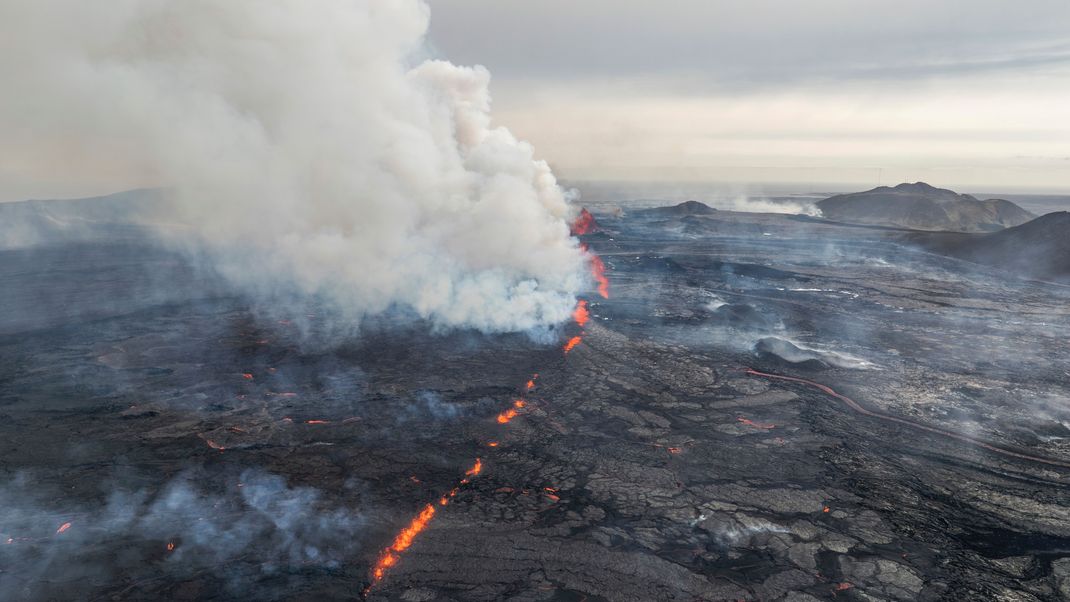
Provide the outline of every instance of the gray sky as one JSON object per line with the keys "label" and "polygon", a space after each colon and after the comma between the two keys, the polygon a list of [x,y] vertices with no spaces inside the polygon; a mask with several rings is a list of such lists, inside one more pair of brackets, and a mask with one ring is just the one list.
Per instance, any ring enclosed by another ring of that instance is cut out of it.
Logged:
{"label": "gray sky", "polygon": [[873,183],[915,179],[973,189],[1070,191],[1070,3],[1063,0],[1004,1],[1000,0],[711,0],[609,1],[433,0],[430,37],[436,52],[457,63],[486,65],[494,75],[495,120],[527,140],[566,178]]}

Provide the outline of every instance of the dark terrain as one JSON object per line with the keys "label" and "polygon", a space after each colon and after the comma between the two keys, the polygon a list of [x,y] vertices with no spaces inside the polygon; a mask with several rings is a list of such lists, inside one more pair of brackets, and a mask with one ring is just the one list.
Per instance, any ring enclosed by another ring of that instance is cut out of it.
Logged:
{"label": "dark terrain", "polygon": [[[314,306],[287,319],[270,318],[182,259],[126,230],[107,239],[0,252],[4,316],[0,350],[0,600],[328,600],[360,598],[379,554],[422,509],[451,492],[478,457],[483,471],[466,480],[367,597],[372,600],[650,601],[655,600],[1062,600],[1070,596],[1070,342],[1070,290],[920,250],[897,230],[842,225],[798,217],[689,209],[599,218],[601,229],[583,238],[606,264],[611,296],[592,295],[582,341],[566,355],[561,346],[580,326],[564,325],[556,342],[462,332],[434,333],[393,314],[370,321],[359,338],[314,345],[318,325],[331,319]],[[519,398],[526,402],[512,420],[499,419]],[[832,387],[842,398],[808,384],[800,379]]]}
{"label": "dark terrain", "polygon": [[816,203],[825,218],[839,222],[891,226],[923,230],[967,232],[990,232],[1023,224],[1036,216],[1007,200],[1001,199],[980,200],[972,196],[934,187],[922,182],[900,184],[894,187],[882,186],[868,191],[834,196]]}

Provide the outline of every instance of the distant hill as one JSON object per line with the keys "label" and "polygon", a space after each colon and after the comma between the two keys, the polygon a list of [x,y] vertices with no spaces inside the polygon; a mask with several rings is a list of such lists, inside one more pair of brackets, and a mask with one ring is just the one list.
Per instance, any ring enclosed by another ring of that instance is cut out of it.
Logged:
{"label": "distant hill", "polygon": [[708,215],[716,213],[717,209],[711,207],[703,203],[696,201],[686,201],[673,206],[661,207],[639,210],[630,213],[634,215],[639,215],[651,217],[681,217],[697,215]]}
{"label": "distant hill", "polygon": [[913,235],[910,239],[931,251],[986,265],[1002,268],[1027,277],[1048,280],[1070,281],[1070,212],[1063,211],[1047,214],[1019,226],[988,234],[966,234],[938,233]]}
{"label": "distant hill", "polygon": [[1037,216],[1006,200],[994,199],[981,201],[972,196],[918,182],[911,184],[906,183],[891,187],[882,186],[868,191],[834,196],[817,203],[824,217],[831,220],[848,223],[889,226],[931,231],[974,232],[992,232],[1026,223]]}
{"label": "distant hill", "polygon": [[166,207],[168,197],[166,191],[159,189],[142,189],[98,197],[63,200],[34,200],[0,203],[0,249],[24,248],[57,242],[94,239],[107,239],[140,232],[145,224]]}

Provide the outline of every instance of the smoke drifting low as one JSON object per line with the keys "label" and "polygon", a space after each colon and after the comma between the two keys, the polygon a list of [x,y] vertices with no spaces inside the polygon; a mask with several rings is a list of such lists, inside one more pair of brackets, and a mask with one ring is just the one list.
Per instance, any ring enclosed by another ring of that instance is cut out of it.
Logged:
{"label": "smoke drifting low", "polygon": [[196,253],[243,290],[272,299],[319,299],[351,321],[395,307],[407,308],[440,326],[474,327],[489,332],[528,330],[566,321],[586,280],[583,252],[569,235],[569,201],[545,163],[535,159],[532,147],[490,122],[489,72],[436,60],[420,61],[430,12],[423,0],[303,2],[119,0],[102,5],[68,0],[0,5],[0,73],[9,92],[0,98],[0,158],[17,158],[16,169],[62,181],[111,176],[116,189],[157,183],[174,189],[179,209],[162,229],[168,240]]}

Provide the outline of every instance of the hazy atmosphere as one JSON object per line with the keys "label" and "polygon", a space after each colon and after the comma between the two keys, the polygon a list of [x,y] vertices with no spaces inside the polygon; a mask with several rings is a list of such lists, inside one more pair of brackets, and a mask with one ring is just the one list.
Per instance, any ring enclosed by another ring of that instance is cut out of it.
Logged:
{"label": "hazy atmosphere", "polygon": [[1070,92],[1070,2],[715,0],[537,2],[509,0],[0,0],[0,524],[0,602],[110,601],[245,602],[1065,602],[1070,600]]}
{"label": "hazy atmosphere", "polygon": [[1001,0],[902,0],[785,2],[777,0],[666,0],[662,2],[443,0],[434,3],[430,38],[436,49],[461,64],[482,63],[494,74],[495,118],[535,144],[563,178],[876,184],[923,180],[971,190],[1070,191],[1070,30],[1070,4],[1060,0],[1035,0],[1025,4]]}

